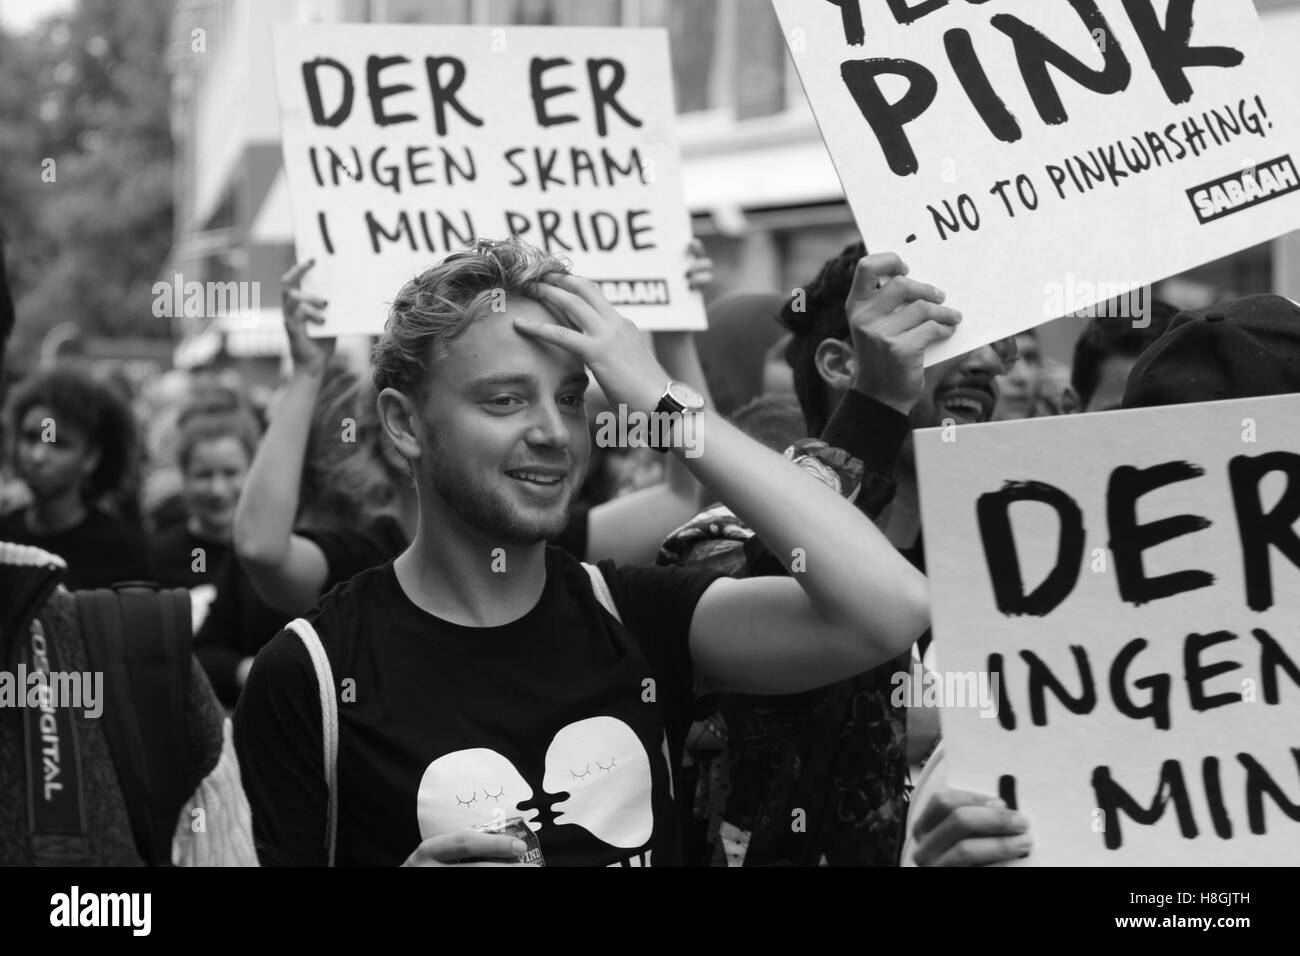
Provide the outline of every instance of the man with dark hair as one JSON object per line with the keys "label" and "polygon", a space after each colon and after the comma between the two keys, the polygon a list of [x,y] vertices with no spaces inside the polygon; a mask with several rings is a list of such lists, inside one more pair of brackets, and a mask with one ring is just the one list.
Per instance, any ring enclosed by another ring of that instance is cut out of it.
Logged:
{"label": "man with dark hair", "polygon": [[[927,624],[925,581],[852,505],[705,408],[699,396],[668,378],[631,323],[561,263],[514,239],[454,254],[401,289],[373,357],[383,427],[414,473],[421,513],[414,542],[401,556],[336,588],[304,619],[293,622],[257,656],[236,712],[236,735],[264,863],[441,865],[479,859],[514,862],[524,850],[523,841],[475,829],[517,815],[535,832],[546,864],[671,865],[679,856],[673,785],[697,692],[789,693],[824,685],[903,654]],[[800,572],[790,578],[733,580],[709,572],[583,564],[545,542],[562,528],[590,456],[590,435],[583,402],[589,368],[613,405],[639,420],[671,424],[652,444],[676,455]],[[880,291],[863,286],[854,307],[882,321],[922,292],[918,284]],[[918,347],[950,334],[957,313],[916,309],[905,317]]]}
{"label": "man with dark hair", "polygon": [[[49,711],[7,706],[0,711],[0,866],[138,866],[142,864],[254,865],[251,825],[225,716],[198,664],[192,661],[177,713],[184,725],[172,728],[176,751],[167,755],[175,771],[165,775],[182,790],[166,801],[148,782],[137,751],[122,745],[133,737],[136,744],[147,736],[123,707],[133,699],[112,693],[74,702],[50,698]],[[91,677],[91,652],[81,605],[61,583],[68,568],[62,558],[36,547],[16,544],[0,531],[0,668],[11,675],[21,661],[30,676],[35,665],[53,675]],[[3,382],[5,350],[15,319],[0,245],[0,387]],[[132,686],[133,667],[123,656],[110,661],[125,664],[127,686]],[[145,747],[145,761],[159,754]],[[111,558],[118,543],[105,543]]]}
{"label": "man with dark hair", "polygon": [[1071,379],[1084,412],[1110,411],[1119,407],[1131,369],[1143,352],[1164,333],[1178,310],[1161,300],[1153,300],[1147,324],[1138,326],[1132,319],[1114,318],[1092,318],[1085,327],[1075,345]]}
{"label": "man with dark hair", "polygon": [[[810,434],[822,434],[832,411],[850,391],[856,363],[845,301],[857,278],[860,262],[867,254],[861,242],[848,245],[838,256],[826,262],[814,280],[788,299],[777,319],[793,333],[785,354],[792,370],[796,395],[804,412]],[[995,378],[1015,357],[1014,337],[937,364],[925,372],[922,395],[904,403],[914,427],[931,427],[951,416],[955,425],[989,420],[996,398]],[[906,276],[885,271],[878,276],[884,285]]]}
{"label": "man with dark hair", "polygon": [[825,435],[832,409],[860,435],[851,449],[845,443],[854,439],[837,430],[829,444],[842,447],[864,461],[868,471],[889,477],[895,485],[887,529],[889,539],[921,564],[920,519],[914,459],[909,438],[911,429],[989,422],[997,401],[997,378],[1017,359],[1014,336],[922,369],[919,356],[904,389],[893,383],[897,380],[898,346],[883,334],[855,335],[845,305],[856,284],[866,281],[864,272],[881,283],[882,293],[897,284],[914,285],[901,262],[895,256],[866,256],[864,245],[855,242],[823,266],[816,279],[788,301],[779,318],[793,334],[786,353],[793,372],[795,390],[806,419],[809,435]]}
{"label": "man with dark hair", "polygon": [[6,425],[13,438],[15,470],[33,494],[31,505],[0,518],[0,539],[37,546],[61,556],[69,565],[65,583],[71,590],[104,587],[117,581],[144,580],[149,574],[148,544],[141,529],[101,508],[100,499],[117,491],[125,479],[136,437],[129,409],[106,387],[78,371],[58,369],[39,373],[20,385],[9,404]]}
{"label": "man with dark hair", "polygon": [[[893,501],[889,539],[919,567],[921,560],[915,470],[908,440],[911,428],[988,421],[996,402],[996,378],[1015,356],[1011,339],[925,369],[915,334],[944,313],[942,292],[907,277],[907,267],[896,255],[868,255],[857,242],[823,265],[815,279],[786,300],[779,319],[792,333],[786,352],[808,433],[821,439],[800,441],[787,454],[853,502],[869,518],[877,520]],[[726,821],[750,832],[746,865],[815,865],[823,858],[832,865],[894,865],[902,845],[908,761],[920,758],[938,730],[933,712],[909,711],[892,701],[896,675],[911,670],[907,654],[834,685],[800,695],[766,698],[733,696],[724,707],[734,762]],[[729,535],[747,550],[747,576],[786,573],[759,534],[727,524]],[[699,542],[694,522],[664,544],[666,560],[691,567],[706,551],[717,561],[715,542]],[[859,313],[867,291],[892,307],[878,307],[884,321]],[[802,810],[803,829],[790,828],[794,810]]]}

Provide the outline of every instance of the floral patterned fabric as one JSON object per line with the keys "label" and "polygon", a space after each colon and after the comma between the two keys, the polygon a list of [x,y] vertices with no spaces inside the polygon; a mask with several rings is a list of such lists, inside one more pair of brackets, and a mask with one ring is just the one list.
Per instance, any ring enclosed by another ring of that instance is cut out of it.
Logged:
{"label": "floral patterned fabric", "polygon": [[[721,754],[693,754],[699,770],[693,814],[709,846],[700,856],[722,859],[720,831],[723,821],[750,834],[743,865],[897,865],[907,809],[906,710],[892,705],[892,675],[910,664],[906,654],[891,663],[829,687],[787,696],[725,695],[713,720],[727,730],[726,750]],[[741,577],[785,572],[780,564],[729,510],[714,505],[669,536],[661,550],[660,563],[716,568]],[[803,439],[785,454],[875,519],[893,497],[893,477],[865,471],[859,460],[817,439]]]}

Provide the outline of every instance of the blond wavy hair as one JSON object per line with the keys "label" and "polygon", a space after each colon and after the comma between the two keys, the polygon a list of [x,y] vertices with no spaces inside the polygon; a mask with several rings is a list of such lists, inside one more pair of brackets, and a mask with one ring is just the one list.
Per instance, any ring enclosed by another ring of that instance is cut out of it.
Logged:
{"label": "blond wavy hair", "polygon": [[538,282],[549,276],[570,273],[570,264],[516,238],[503,241],[478,240],[465,250],[450,255],[406,284],[393,302],[383,335],[377,341],[372,352],[373,380],[376,393],[390,387],[410,397],[423,397],[430,365],[483,314],[504,295],[529,296]]}

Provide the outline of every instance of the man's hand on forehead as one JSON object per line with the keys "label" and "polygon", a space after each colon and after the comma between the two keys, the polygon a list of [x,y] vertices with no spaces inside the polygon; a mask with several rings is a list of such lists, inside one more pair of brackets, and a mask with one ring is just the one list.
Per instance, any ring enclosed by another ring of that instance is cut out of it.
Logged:
{"label": "man's hand on forehead", "polygon": [[543,280],[530,284],[527,296],[543,306],[552,317],[563,326],[581,332],[582,330],[564,310],[558,306],[554,300],[547,297]]}
{"label": "man's hand on forehead", "polygon": [[565,349],[582,361],[590,370],[612,403],[626,405],[628,409],[648,413],[654,410],[669,377],[646,347],[636,326],[618,312],[601,294],[597,286],[589,280],[569,274],[554,274],[538,283],[535,292],[538,301],[559,318],[563,325],[549,325],[522,317],[515,318],[515,326],[521,333]]}

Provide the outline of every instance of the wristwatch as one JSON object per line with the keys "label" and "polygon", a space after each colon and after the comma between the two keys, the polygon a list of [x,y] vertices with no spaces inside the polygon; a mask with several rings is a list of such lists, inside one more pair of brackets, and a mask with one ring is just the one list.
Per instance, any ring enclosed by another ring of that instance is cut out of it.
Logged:
{"label": "wristwatch", "polygon": [[[654,411],[656,415],[665,414],[682,416],[702,412],[705,406],[705,400],[695,389],[679,381],[670,379]],[[649,430],[651,437],[649,446],[660,453],[666,453],[671,447],[672,429],[653,429]],[[655,437],[660,437],[662,441],[655,443]]]}

